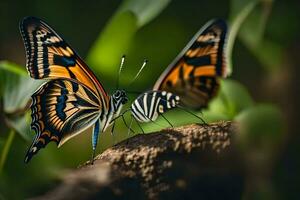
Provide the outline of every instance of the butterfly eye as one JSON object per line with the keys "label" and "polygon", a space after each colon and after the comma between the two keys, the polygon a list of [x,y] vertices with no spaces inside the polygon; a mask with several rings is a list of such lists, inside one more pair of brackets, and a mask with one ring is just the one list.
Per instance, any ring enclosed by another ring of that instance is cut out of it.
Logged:
{"label": "butterfly eye", "polygon": [[119,98],[121,96],[121,92],[120,91],[116,91],[114,95],[116,97],[114,98]]}

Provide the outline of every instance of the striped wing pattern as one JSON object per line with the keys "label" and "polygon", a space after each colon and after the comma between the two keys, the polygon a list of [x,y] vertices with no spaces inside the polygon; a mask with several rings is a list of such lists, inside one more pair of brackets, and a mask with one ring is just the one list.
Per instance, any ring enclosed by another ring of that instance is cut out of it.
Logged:
{"label": "striped wing pattern", "polygon": [[94,74],[75,52],[53,29],[44,22],[34,17],[27,17],[20,22],[20,30],[25,46],[27,61],[26,66],[31,77],[37,79],[46,79],[67,78],[75,80],[91,89],[96,94],[107,102],[108,102],[108,96],[103,87]]}
{"label": "striped wing pattern", "polygon": [[55,141],[59,146],[72,137],[78,134],[94,124],[101,114],[101,103],[95,94],[90,89],[83,85],[82,85],[75,81],[64,79],[59,79],[55,80],[51,80],[40,87],[32,96],[32,103],[31,107],[32,113],[32,122],[31,127],[36,132],[36,136],[25,157],[25,162],[29,161],[33,155],[37,153],[40,149],[45,147],[50,141]]}
{"label": "striped wing pattern", "polygon": [[195,109],[201,109],[202,107],[206,107],[210,99],[215,95],[219,88],[219,79],[226,76],[226,67],[225,54],[224,50],[226,41],[227,25],[223,20],[212,20],[202,27],[190,42],[163,73],[156,83],[153,89],[156,90],[162,90],[174,93],[179,96],[183,105]]}
{"label": "striped wing pattern", "polygon": [[155,121],[159,115],[160,114],[164,113],[171,109],[176,107],[180,100],[179,96],[177,96],[169,92],[163,91],[148,91],[138,96],[132,104],[131,107],[131,112],[135,119],[141,122],[146,122]]}

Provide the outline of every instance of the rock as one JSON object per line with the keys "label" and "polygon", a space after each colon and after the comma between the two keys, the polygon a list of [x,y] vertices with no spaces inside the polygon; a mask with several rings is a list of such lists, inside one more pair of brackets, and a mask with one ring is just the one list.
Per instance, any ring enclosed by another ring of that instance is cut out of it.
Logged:
{"label": "rock", "polygon": [[140,134],[126,140],[108,149],[101,154],[97,156],[93,165],[88,162],[84,165],[68,174],[58,186],[44,195],[33,199],[105,199],[241,199],[244,186],[244,167],[237,150],[237,145],[235,144],[236,126],[233,122],[219,122],[208,125],[200,125],[194,124],[176,128],[170,128],[162,130],[158,132],[146,134]]}

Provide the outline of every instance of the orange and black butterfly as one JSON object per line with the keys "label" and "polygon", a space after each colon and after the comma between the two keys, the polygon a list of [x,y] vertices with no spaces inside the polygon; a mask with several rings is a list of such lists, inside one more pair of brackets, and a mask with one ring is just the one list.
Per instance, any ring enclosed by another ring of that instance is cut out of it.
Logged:
{"label": "orange and black butterfly", "polygon": [[88,128],[94,125],[92,141],[93,157],[96,148],[99,132],[103,132],[109,126],[114,122],[111,120],[119,114],[122,107],[128,100],[124,90],[118,90],[110,97],[94,74],[70,46],[48,25],[40,19],[33,17],[25,17],[20,24],[20,30],[24,42],[26,53],[26,66],[30,76],[35,79],[47,79],[48,81],[39,88],[32,96],[31,114],[32,120],[31,127],[35,131],[36,135],[25,157],[25,162],[29,162],[33,155],[46,146],[50,141],[54,141],[59,147],[68,140]]}
{"label": "orange and black butterfly", "polygon": [[162,74],[155,84],[152,90],[142,94],[135,100],[131,106],[131,111],[132,115],[137,121],[144,122],[154,121],[158,116],[171,109],[177,107],[184,107],[196,110],[206,107],[208,103],[216,94],[220,85],[220,78],[225,77],[226,75],[226,61],[225,50],[227,31],[227,25],[225,21],[218,19],[220,20],[212,20],[203,26],[182,51]]}

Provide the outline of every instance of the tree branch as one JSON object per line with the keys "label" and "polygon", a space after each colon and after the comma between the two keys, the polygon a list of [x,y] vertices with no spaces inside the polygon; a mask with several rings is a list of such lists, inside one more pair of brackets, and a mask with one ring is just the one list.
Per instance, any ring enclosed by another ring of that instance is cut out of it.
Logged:
{"label": "tree branch", "polygon": [[240,199],[244,182],[243,166],[234,142],[234,137],[236,130],[234,123],[230,122],[219,122],[208,125],[191,125],[175,128],[169,128],[154,133],[137,135],[108,149],[96,157],[95,164],[91,166],[89,162],[67,175],[61,184],[44,195],[34,199],[152,199]]}

